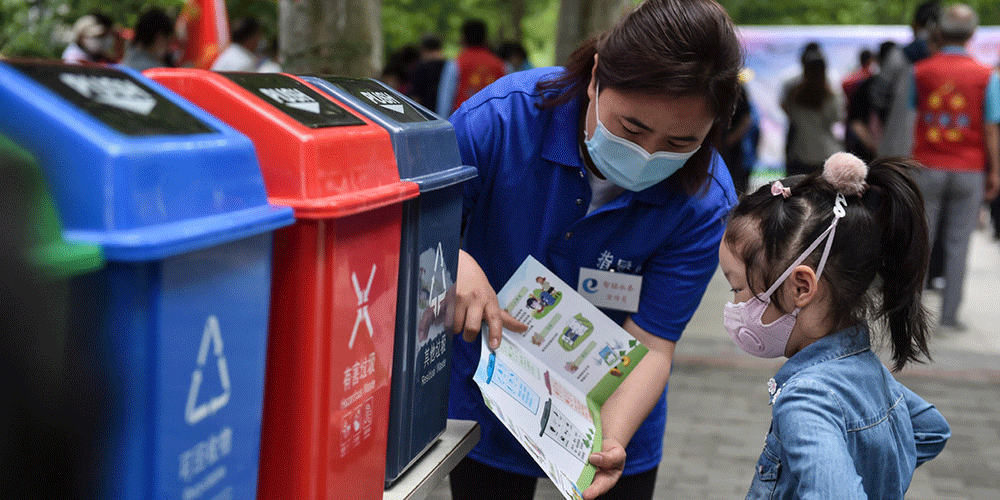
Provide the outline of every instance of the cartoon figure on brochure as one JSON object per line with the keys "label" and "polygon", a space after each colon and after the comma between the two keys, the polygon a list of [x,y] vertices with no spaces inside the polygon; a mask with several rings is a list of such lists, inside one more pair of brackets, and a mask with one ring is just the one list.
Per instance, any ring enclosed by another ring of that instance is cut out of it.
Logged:
{"label": "cartoon figure on brochure", "polygon": [[528,297],[525,303],[526,307],[531,311],[534,318],[539,319],[545,316],[561,301],[563,294],[552,287],[545,277],[539,276],[535,278],[540,287],[534,290]]}
{"label": "cartoon figure on brochure", "polygon": [[559,339],[559,344],[567,351],[572,351],[582,343],[593,332],[594,328],[593,323],[579,313],[568,321]]}

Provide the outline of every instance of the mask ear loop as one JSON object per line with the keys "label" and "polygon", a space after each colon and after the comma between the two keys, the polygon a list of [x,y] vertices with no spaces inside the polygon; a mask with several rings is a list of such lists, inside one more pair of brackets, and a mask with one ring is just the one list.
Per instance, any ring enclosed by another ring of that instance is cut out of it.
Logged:
{"label": "mask ear loop", "polygon": [[[600,123],[599,108],[599,93],[600,91],[599,86],[599,82],[595,82],[595,96],[594,100],[595,108],[595,122],[599,124]],[[589,133],[587,125],[587,121],[585,119],[585,138]],[[597,126],[595,126],[595,134],[596,132]]]}
{"label": "mask ear loop", "polygon": [[846,215],[847,200],[840,192],[836,196],[834,210],[834,218],[830,226],[818,237],[807,248],[785,271],[765,293],[762,299],[767,299],[790,275],[818,246],[825,238],[829,235],[819,264],[817,268],[817,279],[821,276],[830,252],[834,238],[836,227],[840,219]]}

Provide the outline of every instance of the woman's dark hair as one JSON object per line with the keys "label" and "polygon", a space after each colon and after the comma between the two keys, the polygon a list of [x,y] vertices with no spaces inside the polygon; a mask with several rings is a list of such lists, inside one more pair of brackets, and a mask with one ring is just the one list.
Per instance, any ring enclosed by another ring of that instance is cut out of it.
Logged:
{"label": "woman's dark hair", "polygon": [[[827,283],[831,302],[830,318],[837,330],[871,319],[884,322],[888,327],[894,370],[901,370],[908,362],[929,359],[927,321],[921,298],[929,257],[928,231],[922,196],[910,173],[920,165],[909,159],[891,158],[877,161],[870,166],[866,180],[868,187],[861,196],[847,196],[846,214],[838,223],[831,249],[820,279]],[[836,189],[817,171],[807,176],[798,174],[781,181],[792,188],[790,197],[774,196],[767,185],[744,197],[732,213],[723,239],[732,252],[745,263],[748,285],[754,293],[764,292],[832,223]],[[826,244],[820,244],[802,263],[816,269]],[[772,300],[780,310],[787,313],[790,307],[782,303],[780,294],[773,294]]]}
{"label": "woman's dark hair", "polygon": [[[734,25],[725,10],[713,0],[645,0],[608,31],[585,42],[570,55],[563,71],[538,83],[537,90],[546,94],[540,107],[554,107],[586,95],[594,65],[594,54],[600,54],[595,75],[602,88],[611,88],[623,92],[642,92],[679,97],[694,95],[705,96],[716,118],[705,144],[710,145],[732,117],[738,96],[738,74],[742,64],[742,53]],[[704,185],[714,153],[713,147],[702,147],[671,179],[675,179],[690,193],[695,193]]]}
{"label": "woman's dark hair", "polygon": [[166,13],[162,10],[154,7],[147,10],[140,16],[135,26],[132,44],[147,48],[151,47],[159,35],[172,36],[174,31],[174,24]]}
{"label": "woman's dark hair", "polygon": [[803,51],[800,59],[803,69],[802,80],[791,91],[791,96],[792,101],[806,108],[819,110],[827,100],[832,99],[834,95],[829,85],[826,75],[826,61],[818,45],[813,42],[807,45]]}

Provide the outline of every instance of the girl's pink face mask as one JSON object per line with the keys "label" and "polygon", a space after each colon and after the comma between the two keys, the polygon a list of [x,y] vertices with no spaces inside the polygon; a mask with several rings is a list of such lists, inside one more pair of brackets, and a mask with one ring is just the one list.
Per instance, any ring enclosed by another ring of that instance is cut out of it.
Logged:
{"label": "girl's pink face mask", "polygon": [[724,325],[733,342],[748,353],[761,358],[775,358],[783,355],[800,309],[785,314],[769,324],[763,324],[762,317],[771,301],[771,296],[792,273],[814,250],[826,238],[826,244],[817,271],[817,281],[821,276],[834,239],[837,223],[846,213],[846,198],[838,193],[834,208],[834,218],[831,224],[782,274],[770,288],[763,294],[740,303],[729,302],[725,305],[723,313]]}

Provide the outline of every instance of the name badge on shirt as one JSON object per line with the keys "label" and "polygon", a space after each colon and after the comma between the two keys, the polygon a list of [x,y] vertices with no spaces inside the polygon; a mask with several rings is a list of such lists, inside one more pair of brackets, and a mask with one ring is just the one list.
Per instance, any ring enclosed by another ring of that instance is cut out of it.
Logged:
{"label": "name badge on shirt", "polygon": [[632,313],[636,312],[638,308],[642,281],[642,276],[632,274],[612,272],[589,268],[581,268],[580,271],[577,291],[594,305],[600,308],[619,310]]}

